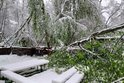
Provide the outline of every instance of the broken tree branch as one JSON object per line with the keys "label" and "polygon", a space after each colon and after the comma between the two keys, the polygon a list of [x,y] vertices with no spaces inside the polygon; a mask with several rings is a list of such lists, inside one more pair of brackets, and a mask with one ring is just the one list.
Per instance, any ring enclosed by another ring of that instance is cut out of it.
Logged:
{"label": "broken tree branch", "polygon": [[122,77],[112,82],[113,83],[122,83],[119,81],[124,80],[124,77]]}
{"label": "broken tree branch", "polygon": [[110,28],[104,29],[100,31],[95,32],[85,39],[79,40],[81,41],[76,41],[70,44],[69,46],[72,46],[82,44],[86,42],[87,42],[93,38],[96,39],[94,38],[100,35],[101,35],[112,32],[119,30],[124,28],[124,22],[123,24],[119,24],[121,25],[119,26],[112,28],[114,27]]}
{"label": "broken tree branch", "polygon": [[106,27],[104,28],[107,28],[107,25],[110,20],[120,9],[122,5],[121,3],[119,6],[115,11],[115,12],[112,13],[108,18],[105,23]]}
{"label": "broken tree branch", "polygon": [[96,56],[98,54],[91,52],[93,51],[90,51],[82,47],[80,43],[79,47],[84,51],[86,51],[86,52]]}
{"label": "broken tree branch", "polygon": [[106,37],[95,37],[96,40],[109,40],[120,39],[121,36],[117,36],[111,37],[112,36],[108,36]]}
{"label": "broken tree branch", "polygon": [[80,43],[79,46],[83,51],[84,51],[92,55],[97,57],[98,58],[102,60],[105,60],[98,55],[100,54],[93,53],[93,52],[82,47]]}

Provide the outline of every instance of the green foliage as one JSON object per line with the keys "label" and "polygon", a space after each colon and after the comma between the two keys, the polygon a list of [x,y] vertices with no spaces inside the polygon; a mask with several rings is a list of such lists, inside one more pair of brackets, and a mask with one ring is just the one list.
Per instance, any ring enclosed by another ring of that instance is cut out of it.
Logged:
{"label": "green foliage", "polygon": [[[33,22],[32,26],[35,36],[37,40],[42,39],[40,38],[42,34],[42,26],[40,25],[44,25],[45,20],[44,22],[44,20],[45,16],[44,18],[45,15],[44,12],[45,14],[44,10],[45,12],[44,7],[43,0],[29,0],[29,10],[31,14],[32,12],[32,22]],[[42,22],[43,22],[43,23],[42,24]],[[45,27],[46,26],[44,26],[44,27]]]}
{"label": "green foliage", "polygon": [[33,46],[33,42],[34,43],[30,38],[26,37],[22,37],[18,42],[20,46],[24,47],[28,47]]}
{"label": "green foliage", "polygon": [[[61,42],[65,45],[67,45],[74,41],[78,40],[83,37],[87,35],[85,34],[88,34],[88,32],[84,31],[88,28],[90,28],[89,30],[93,31],[92,30],[91,28],[95,25],[95,28],[97,25],[98,27],[101,22],[101,20],[98,12],[96,7],[91,1],[87,0],[66,0],[68,1],[62,0],[56,0],[53,2],[55,6],[55,12],[57,17],[57,21],[56,18],[52,18],[52,21],[51,19],[48,12],[44,12],[46,11],[45,8],[43,1],[44,0],[29,0],[29,9],[31,14],[32,12],[32,26],[35,37],[36,40],[41,42],[41,40],[46,40],[44,41],[48,43],[46,44],[54,45],[54,46],[59,44],[58,40],[63,41]],[[61,12],[63,16],[62,17],[60,16],[59,18],[59,14],[61,14]],[[85,23],[82,23],[82,19],[83,21]],[[85,25],[86,27],[83,26]]]}
{"label": "green foliage", "polygon": [[[115,44],[115,40],[110,42],[111,41],[98,41],[92,40],[94,41],[89,42],[84,45],[85,48],[98,54],[100,54],[98,55],[104,59],[102,60],[86,52],[82,51],[78,51],[75,53],[70,53],[66,51],[58,51],[52,54],[50,58],[49,57],[50,62],[49,66],[52,67],[58,67],[58,68],[62,67],[69,68],[67,67],[77,66],[77,68],[85,73],[85,77],[83,82],[86,83],[94,83],[92,82],[99,83],[109,83],[113,81],[118,79],[119,78],[124,76],[124,56],[122,56],[122,53],[124,49],[123,46],[123,44],[119,42],[118,45],[114,46],[113,44]],[[112,52],[112,48],[114,47],[114,49]],[[109,45],[109,46],[106,45],[110,44]],[[111,46],[111,50],[110,48]]]}
{"label": "green foliage", "polygon": [[55,29],[57,30],[56,34],[56,38],[57,38],[63,41],[65,45],[67,45],[76,39],[77,38],[73,35],[75,35],[75,31],[74,27],[75,25],[68,19],[66,20],[65,20],[62,22],[64,23],[58,26],[59,29]]}

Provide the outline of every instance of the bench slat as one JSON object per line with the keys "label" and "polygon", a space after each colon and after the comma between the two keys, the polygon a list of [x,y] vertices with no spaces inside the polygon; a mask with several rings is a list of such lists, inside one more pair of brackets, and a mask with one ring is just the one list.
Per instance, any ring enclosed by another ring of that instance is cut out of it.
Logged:
{"label": "bench slat", "polygon": [[77,72],[77,70],[73,67],[68,70],[62,73],[62,74],[58,76],[58,78],[52,80],[52,83],[65,83],[71,76]]}
{"label": "bench slat", "polygon": [[13,81],[17,83],[37,83],[35,82],[34,82],[27,78],[13,72],[8,70],[4,70],[6,71],[1,71],[1,75],[6,78],[8,78],[8,79]]}
{"label": "bench slat", "polygon": [[50,62],[49,61],[44,59],[38,60],[39,59],[35,59],[26,61],[22,62],[19,62],[11,64],[6,65],[1,67],[1,70],[5,70],[18,71],[22,70],[33,67],[46,64]]}
{"label": "bench slat", "polygon": [[73,83],[71,82],[76,83],[80,83],[84,76],[84,73],[80,73],[78,72],[74,74],[70,79],[65,82],[66,83]]}

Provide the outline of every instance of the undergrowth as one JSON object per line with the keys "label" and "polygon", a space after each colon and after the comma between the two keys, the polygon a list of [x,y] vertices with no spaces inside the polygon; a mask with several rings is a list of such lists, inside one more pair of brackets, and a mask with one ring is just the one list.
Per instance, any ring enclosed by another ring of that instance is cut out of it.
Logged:
{"label": "undergrowth", "polygon": [[109,83],[114,81],[124,76],[124,57],[123,52],[124,48],[123,47],[123,43],[119,42],[117,42],[113,40],[114,41],[105,41],[107,42],[100,41],[96,41],[88,42],[82,46],[89,50],[97,54],[100,57],[102,58],[98,58],[97,56],[91,55],[91,54],[84,51],[80,51],[70,52],[64,51],[66,50],[57,51],[50,56],[49,58],[50,62],[49,66],[51,67],[60,68],[68,68],[73,66],[77,66],[79,70],[85,73],[85,76],[82,82],[83,83]]}

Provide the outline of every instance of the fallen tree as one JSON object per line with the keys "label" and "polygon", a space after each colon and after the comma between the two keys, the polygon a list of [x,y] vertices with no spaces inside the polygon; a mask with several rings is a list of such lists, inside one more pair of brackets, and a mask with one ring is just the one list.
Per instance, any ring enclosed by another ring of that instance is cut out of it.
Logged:
{"label": "fallen tree", "polygon": [[[97,36],[105,34],[119,30],[124,28],[124,23],[122,24],[121,24],[118,26],[114,27],[101,30],[93,33],[85,39],[79,40],[81,41],[76,41],[67,46],[67,48],[68,48],[72,47],[71,48],[76,46],[80,46],[79,47],[81,50],[86,52],[97,57],[97,58],[101,59],[103,58],[99,57],[99,54],[95,53],[94,53],[91,51],[86,49],[81,45],[89,41],[94,40],[104,40],[108,39],[106,40],[111,39],[120,39],[118,40],[123,39],[123,37],[124,35],[120,36],[112,37],[99,37]],[[67,49],[69,50],[71,49]]]}
{"label": "fallen tree", "polygon": [[79,40],[81,41],[76,41],[70,44],[69,46],[73,46],[85,43],[86,42],[87,42],[92,39],[99,39],[97,37],[100,35],[106,34],[112,32],[119,30],[124,28],[124,23],[118,26],[113,28],[114,27],[110,28],[104,29],[103,30],[92,33],[90,36],[85,39]]}
{"label": "fallen tree", "polygon": [[9,55],[14,54],[21,55],[25,55],[34,56],[32,55],[41,56],[46,54],[50,54],[52,52],[51,48],[43,47],[1,47],[0,50],[0,55],[7,55],[11,54]]}

